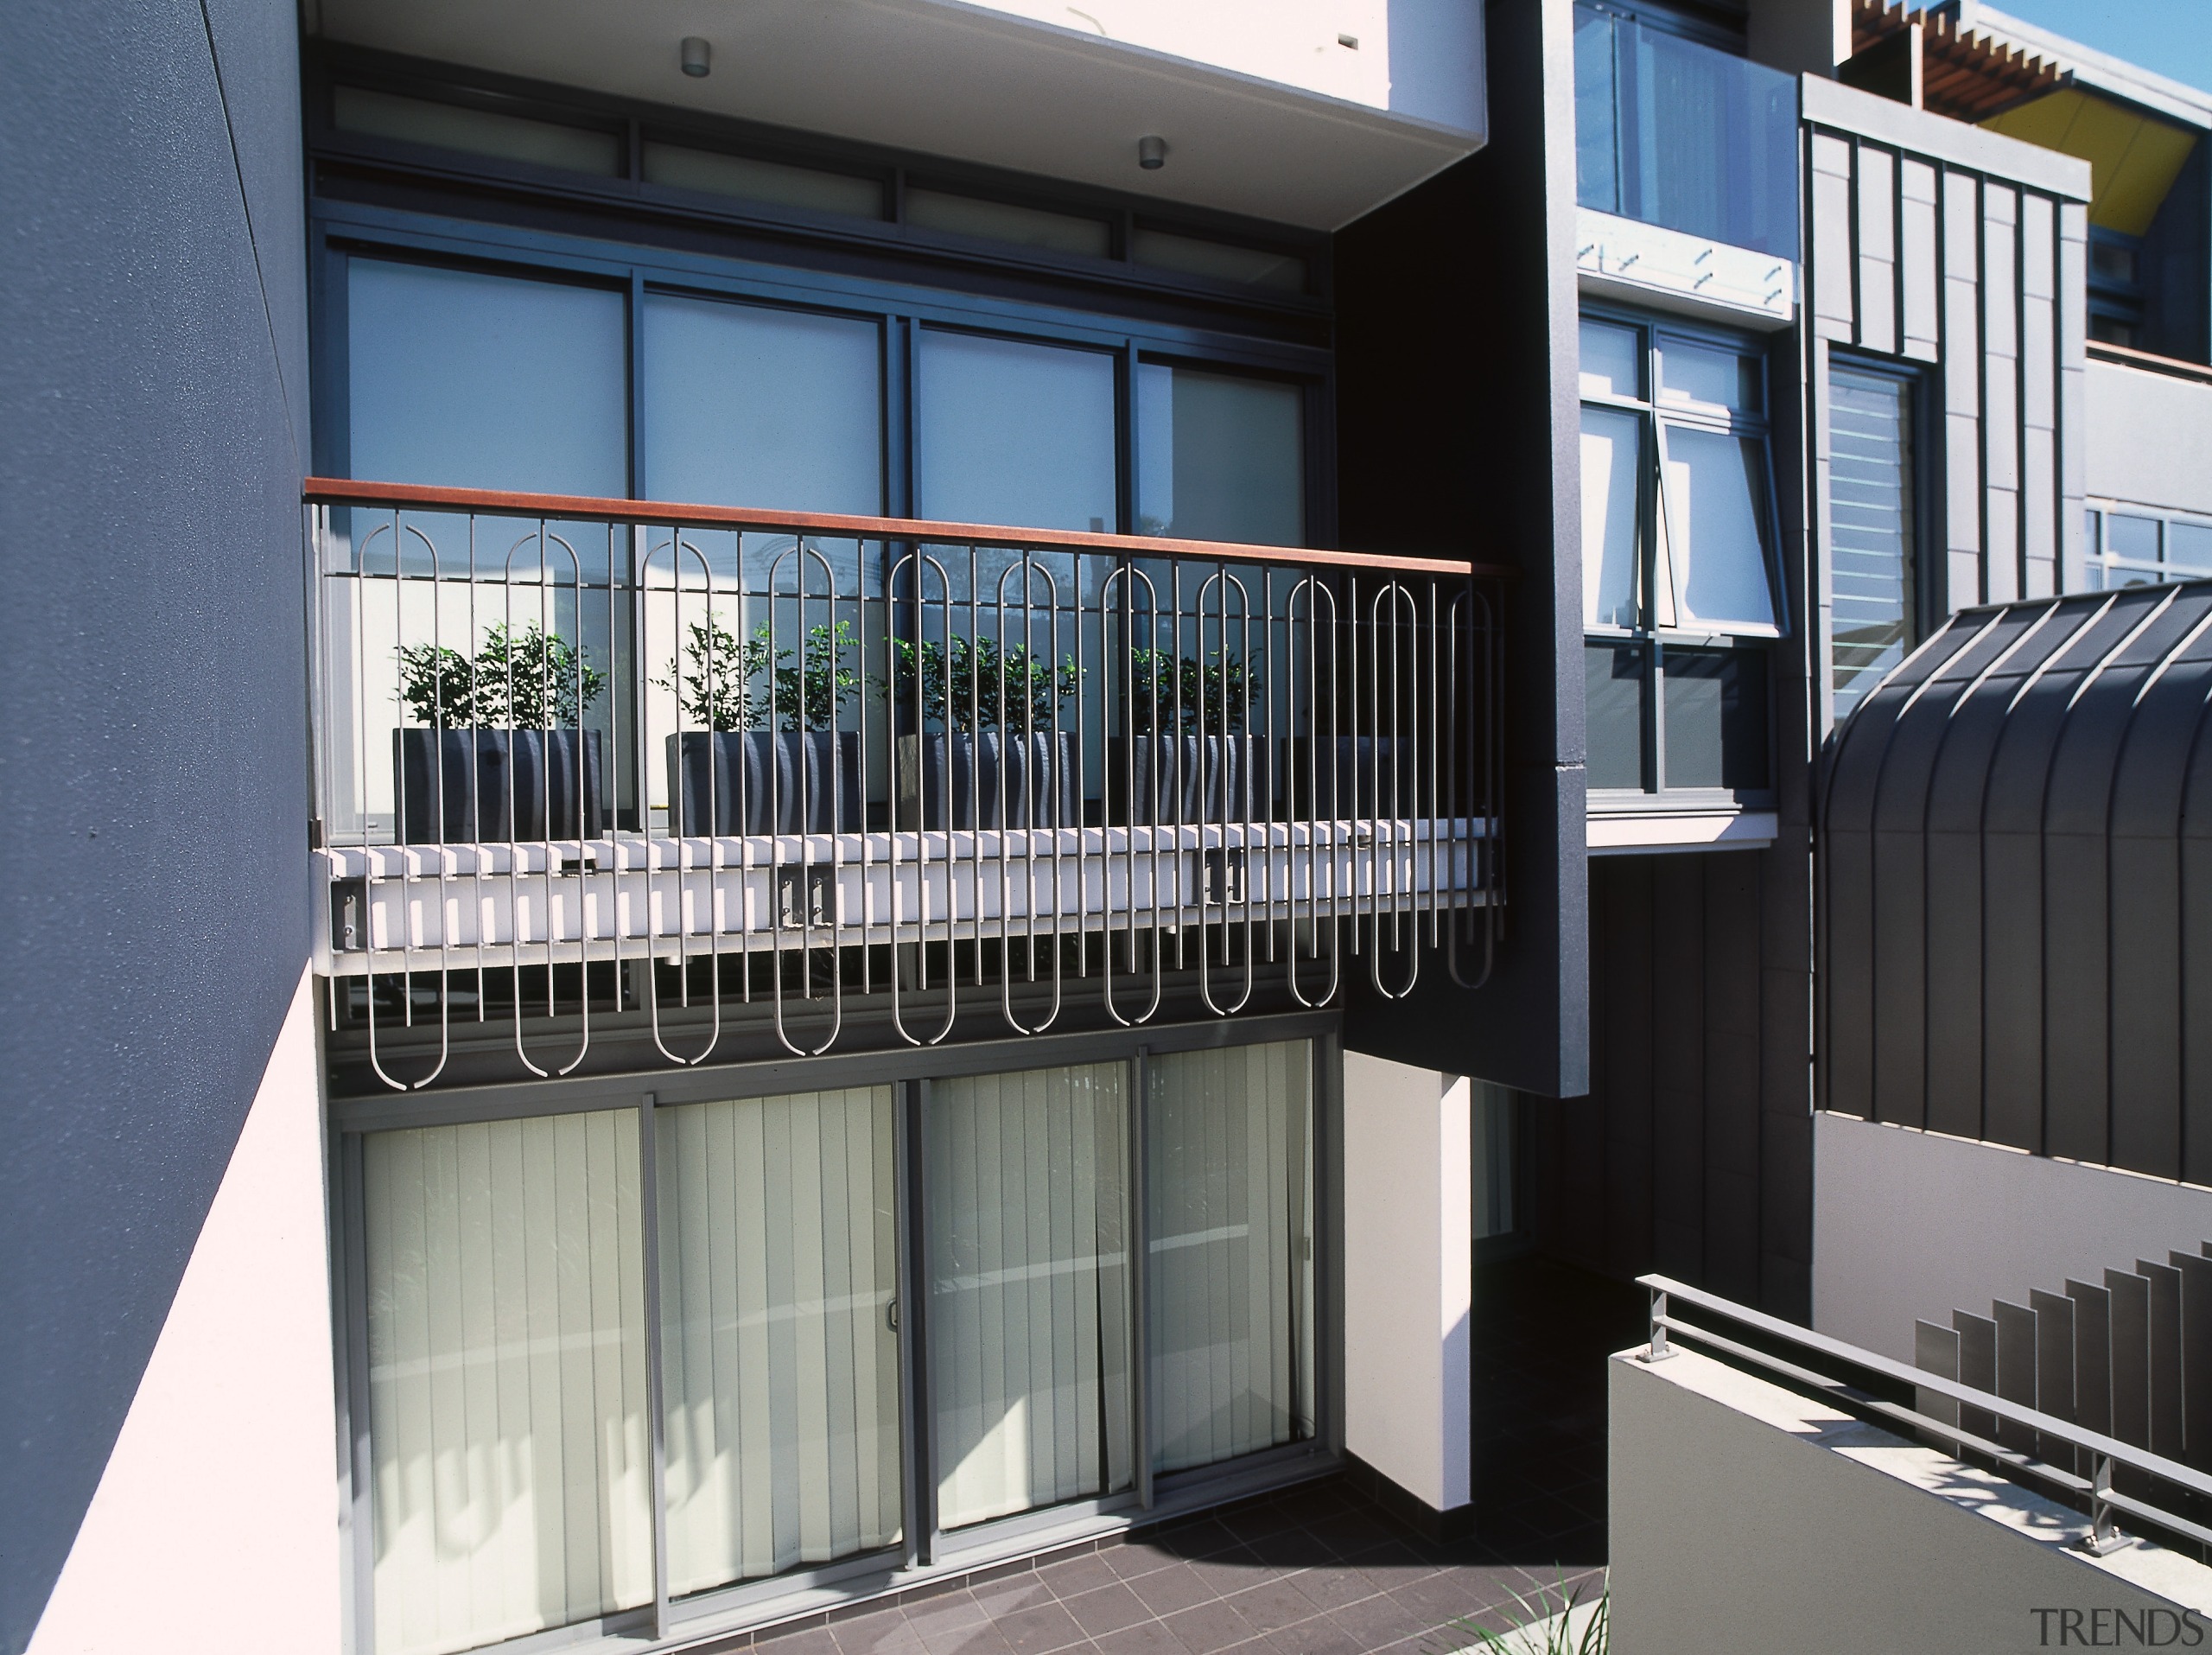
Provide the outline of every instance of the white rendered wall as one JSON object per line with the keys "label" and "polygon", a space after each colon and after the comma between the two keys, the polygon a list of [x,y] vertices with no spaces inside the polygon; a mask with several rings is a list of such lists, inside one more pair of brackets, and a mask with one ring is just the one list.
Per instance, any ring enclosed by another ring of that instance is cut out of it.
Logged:
{"label": "white rendered wall", "polygon": [[2167,375],[2101,361],[2091,361],[2087,374],[2086,488],[2089,495],[2136,504],[2212,513],[2212,386]]}
{"label": "white rendered wall", "polygon": [[1347,1052],[1344,1073],[1345,1447],[1366,1464],[1440,1512],[1466,1505],[1471,1498],[1470,1314],[1472,1282],[1472,1092],[1466,1079]]}
{"label": "white rendered wall", "polygon": [[304,971],[259,1089],[102,1479],[29,1648],[33,1655],[334,1655],[341,1642],[336,1433],[325,1213],[325,1162],[310,983]]}
{"label": "white rendered wall", "polygon": [[2212,1603],[2212,1570],[2176,1552],[2138,1545],[2095,1559],[2078,1549],[2087,1519],[2012,1485],[1688,1350],[1655,1365],[1618,1355],[1609,1365],[1610,1629],[1616,1646],[1634,1655],[1996,1655],[2062,1646],[2061,1607],[2076,1617],[2067,1647],[2089,1646],[2089,1610],[2101,1611],[2101,1646],[2120,1645],[2112,1611],[2124,1608],[2139,1626],[2154,1611],[2157,1647],[2198,1647]]}
{"label": "white rendered wall", "polygon": [[1913,1322],[1918,1318],[1948,1325],[1954,1308],[1987,1316],[1993,1297],[2023,1304],[2031,1289],[2060,1292],[2069,1276],[2098,1285],[2105,1268],[2132,1269],[2139,1257],[2163,1262],[2170,1250],[2194,1251],[2212,1235],[2212,1190],[1825,1112],[1815,1115],[1813,1318],[1816,1330],[1908,1362],[1913,1359]]}

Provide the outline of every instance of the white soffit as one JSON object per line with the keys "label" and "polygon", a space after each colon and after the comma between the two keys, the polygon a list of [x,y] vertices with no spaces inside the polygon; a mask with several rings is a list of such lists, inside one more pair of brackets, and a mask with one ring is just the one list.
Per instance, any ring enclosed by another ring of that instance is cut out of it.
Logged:
{"label": "white soffit", "polygon": [[1794,261],[1579,207],[1577,210],[1577,265],[1580,290],[1597,296],[1768,331],[1788,327],[1794,319],[1797,283]]}
{"label": "white soffit", "polygon": [[[1370,67],[1340,67],[1310,42],[1281,46],[1280,65],[1248,48],[1236,60],[1286,74],[1311,57],[1306,79],[1343,96],[1105,37],[1071,11],[1066,28],[957,0],[309,0],[309,29],[330,40],[673,106],[941,156],[1324,231],[1348,223],[1481,147],[1481,132],[1369,105],[1390,99],[1389,35],[1336,50]],[[1480,122],[1480,35],[1462,29],[1458,42],[1471,86],[1439,102],[1434,61],[1405,73],[1424,105]],[[1300,42],[1320,15],[1308,3],[1278,10],[1253,0],[1212,0],[1218,10],[1243,13],[1259,34],[1297,26]],[[1351,3],[1351,9],[1406,16],[1403,47],[1435,35],[1434,6]],[[695,80],[679,73],[678,41],[694,35],[712,43],[712,73]],[[1149,172],[1137,166],[1137,143],[1148,135],[1166,139],[1166,164]],[[1205,34],[1195,33],[1188,49],[1211,50]]]}
{"label": "white soffit", "polygon": [[1710,812],[1589,813],[1586,824],[1586,849],[1589,856],[1763,848],[1778,836],[1778,818],[1774,812],[1747,811],[1733,812]]}

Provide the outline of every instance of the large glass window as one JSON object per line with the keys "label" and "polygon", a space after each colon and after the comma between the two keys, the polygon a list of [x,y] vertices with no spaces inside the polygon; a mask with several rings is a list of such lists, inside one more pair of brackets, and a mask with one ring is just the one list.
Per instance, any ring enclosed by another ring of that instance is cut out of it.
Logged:
{"label": "large glass window", "polygon": [[1303,391],[1295,385],[1148,362],[1138,367],[1139,532],[1187,539],[1208,539],[1273,545],[1300,545],[1304,538]]}
{"label": "large glass window", "polygon": [[938,1521],[944,1529],[1128,1486],[1133,1477],[1129,1400],[1128,1149],[1126,1066],[1109,1064],[943,1080],[931,1086],[928,1129],[929,1336],[937,1430]]}
{"label": "large glass window", "polygon": [[1763,792],[1769,783],[1765,644],[1782,629],[1775,575],[1763,354],[1748,341],[1633,319],[1589,315],[1580,324],[1582,540],[1589,786],[1594,792]]}
{"label": "large glass window", "polygon": [[[795,1588],[846,1560],[895,1558],[947,1531],[1071,1502],[1135,1503],[1141,1483],[1313,1442],[1319,1424],[1315,1089],[1312,1042],[1291,1041],[992,1074],[366,1132],[353,1139],[359,1266],[347,1273],[367,1394],[351,1399],[366,1437],[364,1529],[372,1538],[364,1645],[382,1655],[442,1655],[601,1619],[613,1633],[647,1627],[662,1580],[680,1618],[714,1612],[715,1593],[788,1575]],[[1510,1198],[1491,1191],[1492,1221],[1510,1225]]]}
{"label": "large glass window", "polygon": [[1829,383],[1833,702],[1834,717],[1843,719],[1884,675],[1900,662],[1915,639],[1917,608],[1910,381],[1896,374],[1847,367],[1833,364]]}
{"label": "large glass window", "polygon": [[893,1323],[898,1221],[893,1091],[879,1087],[689,1105],[656,1111],[669,1591],[677,1595],[894,1544],[899,1536],[901,1487],[898,1340]]}
{"label": "large glass window", "polygon": [[1162,1472],[1213,1463],[1313,1435],[1313,1346],[1309,1045],[1289,1042],[1160,1056],[1150,1062],[1146,1138],[1149,1331],[1155,1467]]}
{"label": "large glass window", "polygon": [[2100,503],[2086,513],[2086,583],[2088,589],[2108,589],[2212,576],[2212,519],[2189,517],[2134,506]]}
{"label": "large glass window", "polygon": [[609,290],[378,259],[353,258],[347,284],[348,442],[353,475],[383,481],[613,497],[628,494],[626,303],[623,294]]}
{"label": "large glass window", "polygon": [[362,1145],[375,1641],[378,1655],[439,1655],[650,1602],[654,1595],[651,1461],[638,1132],[633,1110],[371,1133]]}
{"label": "large glass window", "polygon": [[1116,531],[1117,422],[1114,358],[1103,353],[932,329],[921,335],[917,509],[922,517],[941,520],[1106,532]]}

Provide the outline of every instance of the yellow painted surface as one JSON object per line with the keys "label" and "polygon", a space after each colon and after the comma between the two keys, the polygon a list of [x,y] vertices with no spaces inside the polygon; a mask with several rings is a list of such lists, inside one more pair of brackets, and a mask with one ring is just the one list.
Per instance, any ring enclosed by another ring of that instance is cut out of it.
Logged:
{"label": "yellow painted surface", "polygon": [[2132,236],[2141,236],[2149,227],[2196,140],[2193,132],[2075,88],[2064,88],[1981,123],[1986,128],[2088,161],[2093,169],[2093,197],[2088,213],[2090,223]]}

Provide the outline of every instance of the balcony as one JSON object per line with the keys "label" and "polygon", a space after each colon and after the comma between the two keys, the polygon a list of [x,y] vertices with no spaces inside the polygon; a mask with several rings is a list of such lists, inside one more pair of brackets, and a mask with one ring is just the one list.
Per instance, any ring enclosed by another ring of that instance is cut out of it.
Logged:
{"label": "balcony", "polygon": [[1583,3],[1575,11],[1575,73],[1578,201],[1586,207],[1785,259],[1795,259],[1797,246],[1796,92],[1794,78],[1736,55]]}
{"label": "balcony", "polygon": [[318,870],[329,894],[317,958],[385,1085],[426,1085],[445,1071],[457,1022],[511,1022],[512,1059],[527,1073],[571,1073],[610,1017],[677,1066],[707,1061],[736,1020],[763,1018],[783,1051],[827,1052],[859,1021],[912,1045],[936,1044],[988,1008],[1001,1036],[1065,1026],[1078,995],[1094,1028],[1247,1009],[1259,987],[1301,1008],[1332,1004],[1355,971],[1381,996],[1407,995],[1427,970],[1475,987],[1489,972],[1499,905],[1499,571],[1461,563],[1122,537],[317,481],[308,491],[315,586]]}

